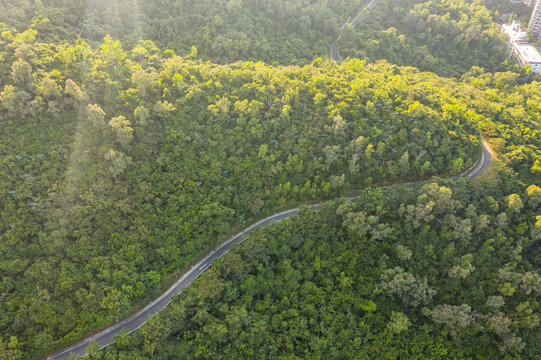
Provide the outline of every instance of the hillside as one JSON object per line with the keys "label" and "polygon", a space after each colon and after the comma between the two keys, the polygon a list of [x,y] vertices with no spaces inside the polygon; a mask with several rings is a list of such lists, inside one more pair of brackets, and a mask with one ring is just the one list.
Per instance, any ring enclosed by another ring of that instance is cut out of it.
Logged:
{"label": "hillside", "polygon": [[1,57],[9,65],[3,71],[6,84],[0,95],[2,118],[2,219],[2,270],[5,281],[2,291],[3,337],[16,336],[25,348],[41,352],[64,338],[71,339],[112,320],[151,293],[163,276],[181,267],[242,222],[269,212],[272,208],[297,201],[335,197],[352,188],[392,179],[398,180],[440,174],[454,174],[473,163],[480,149],[471,121],[429,94],[409,94],[410,83],[422,87],[423,80],[415,69],[404,69],[404,75],[396,75],[396,68],[384,63],[369,66],[358,61],[338,65],[319,60],[307,67],[272,67],[259,63],[240,63],[224,66],[201,63],[163,53],[146,41],[127,54],[118,43],[107,38],[100,48],[93,49],[85,43],[60,46],[32,41],[36,34],[31,30],[18,34],[4,34]]}
{"label": "hillside", "polygon": [[415,66],[422,70],[435,72],[444,76],[459,76],[469,71],[472,66],[481,67],[490,72],[503,71],[513,64],[506,63],[508,52],[505,46],[505,40],[493,20],[492,13],[476,1],[469,2],[452,0],[438,1],[427,1],[405,0],[398,2],[391,0],[379,0],[372,9],[363,11],[356,26],[349,25],[343,30],[340,43],[342,56],[373,60],[385,59],[393,64]]}
{"label": "hillside", "polygon": [[345,26],[340,44],[343,57],[353,57],[373,61],[384,59],[396,65],[413,66],[445,76],[461,76],[473,66],[480,66],[491,72],[507,70],[505,42],[493,21],[495,15],[483,5],[491,6],[495,11],[508,9],[490,2],[451,0],[439,1],[395,0],[378,0],[370,11],[363,9],[369,0],[333,1],[277,0],[260,1],[256,0],[170,0],[155,2],[138,0],[94,1],[78,0],[12,0],[0,3],[0,22],[20,33],[31,27],[39,31],[38,41],[59,43],[67,41],[73,44],[80,38],[97,47],[107,34],[121,42],[129,51],[141,40],[151,40],[161,48],[173,49],[179,55],[190,54],[193,45],[197,48],[199,58],[225,64],[237,61],[263,61],[269,64],[296,65],[310,64],[316,57],[329,57],[329,45],[337,38],[341,26],[348,20],[358,17],[357,27]]}
{"label": "hillside", "polygon": [[[541,294],[541,276],[535,271],[540,257],[538,243],[541,238],[541,224],[534,225],[540,197],[526,194],[491,197],[497,192],[497,183],[483,189],[473,188],[466,180],[455,183],[430,184],[416,190],[370,189],[363,191],[359,200],[330,202],[317,213],[306,209],[296,218],[273,225],[259,232],[219,261],[179,297],[166,314],[150,321],[139,334],[125,338],[104,352],[96,352],[96,358],[111,359],[131,356],[143,359],[221,359],[240,358],[263,359],[414,359],[486,359],[513,358],[538,359],[540,347],[538,304]],[[524,207],[517,209],[511,200],[515,196],[522,198]]]}
{"label": "hillside", "polygon": [[[48,355],[150,303],[176,277],[229,236],[261,218],[295,204],[329,200],[320,212],[303,209],[299,217],[263,228],[218,261],[168,307],[131,336],[91,355],[95,359],[248,358],[447,358],[452,359],[539,358],[541,196],[541,84],[539,76],[504,61],[506,49],[492,22],[494,15],[477,1],[378,1],[378,7],[368,12],[361,1],[124,1],[12,0],[0,3],[0,337],[0,359],[28,359]],[[491,144],[497,161],[480,180],[451,178],[476,163],[481,153],[481,135]],[[327,57],[341,23],[362,11],[358,27],[345,26],[340,41],[343,61],[334,62]],[[387,185],[427,180],[425,187],[393,188]],[[355,192],[360,200],[343,200]]]}

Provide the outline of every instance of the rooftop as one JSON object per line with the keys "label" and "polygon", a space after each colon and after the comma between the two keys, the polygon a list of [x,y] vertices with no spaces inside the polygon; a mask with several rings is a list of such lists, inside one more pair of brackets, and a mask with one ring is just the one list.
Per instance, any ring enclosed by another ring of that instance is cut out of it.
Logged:
{"label": "rooftop", "polygon": [[532,45],[528,43],[517,43],[515,46],[516,51],[519,53],[523,61],[529,64],[541,64],[541,55],[537,49],[537,48]]}
{"label": "rooftop", "polygon": [[502,32],[503,32],[509,37],[511,42],[513,43],[520,42],[527,42],[526,37],[527,33],[526,29],[521,28],[521,23],[517,21],[513,21],[512,24],[506,24],[502,25]]}
{"label": "rooftop", "polygon": [[502,25],[502,33],[505,33],[510,39],[510,46],[512,46],[514,50],[515,54],[519,59],[520,63],[524,66],[529,64],[532,65],[541,65],[541,55],[537,48],[531,44],[527,40],[527,30],[522,28],[520,22],[514,21],[513,20],[513,24]]}

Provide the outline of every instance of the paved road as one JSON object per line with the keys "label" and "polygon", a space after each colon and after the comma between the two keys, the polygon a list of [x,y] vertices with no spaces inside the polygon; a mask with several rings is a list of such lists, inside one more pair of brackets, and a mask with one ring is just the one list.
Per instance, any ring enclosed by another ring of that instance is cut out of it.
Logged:
{"label": "paved road", "polygon": [[490,147],[484,138],[481,138],[483,146],[483,149],[479,163],[479,164],[471,173],[466,176],[471,179],[476,177],[488,170],[492,164],[493,158],[492,152]]}
{"label": "paved road", "polygon": [[[114,340],[113,337],[133,332],[141,326],[152,316],[167,306],[171,301],[171,297],[178,294],[194,280],[212,265],[213,260],[221,257],[228,252],[233,244],[241,244],[247,237],[248,233],[257,229],[263,228],[276,221],[296,216],[300,208],[290,210],[284,211],[270,216],[254,224],[226,241],[215,250],[193,267],[180,279],[162,295],[143,309],[129,318],[112,326],[109,328],[97,334],[63,350],[47,358],[50,359],[61,360],[68,359],[75,359],[80,357],[85,354],[85,351],[90,342],[94,341],[102,347],[106,347]],[[479,160],[468,169],[454,178],[464,177],[471,178],[475,178],[489,168],[492,162],[492,158],[490,147],[483,138],[483,151]],[[393,186],[412,186],[421,184],[424,182],[413,182]],[[308,206],[313,209],[319,208],[323,203]],[[351,201],[357,197],[350,197]]]}
{"label": "paved road", "polygon": [[[339,49],[339,42],[341,38],[341,33],[333,44],[332,43],[331,50],[331,59],[335,61],[339,61],[341,57],[340,58]],[[351,21],[350,22],[350,18],[344,23],[340,29],[340,32],[346,25],[350,24],[354,26],[356,26],[363,12],[361,10],[361,12],[356,18]],[[368,9],[372,9],[376,4],[378,0],[371,0],[371,1],[368,5],[367,4],[363,10]]]}

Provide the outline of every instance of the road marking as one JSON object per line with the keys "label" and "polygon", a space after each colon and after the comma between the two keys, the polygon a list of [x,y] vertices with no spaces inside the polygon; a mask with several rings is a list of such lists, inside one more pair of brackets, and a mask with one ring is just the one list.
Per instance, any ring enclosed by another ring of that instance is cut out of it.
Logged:
{"label": "road marking", "polygon": [[206,263],[202,265],[198,268],[199,272],[197,275],[198,276],[200,275],[207,269],[211,266],[212,266],[212,260],[210,263]]}

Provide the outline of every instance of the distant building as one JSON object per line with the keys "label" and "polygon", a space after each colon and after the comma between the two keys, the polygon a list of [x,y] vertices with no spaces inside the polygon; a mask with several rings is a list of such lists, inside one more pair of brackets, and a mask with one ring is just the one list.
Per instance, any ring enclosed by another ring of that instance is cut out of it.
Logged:
{"label": "distant building", "polygon": [[511,48],[510,57],[514,55],[519,65],[523,67],[529,65],[533,71],[541,72],[541,55],[535,46],[529,43],[528,43],[526,35],[528,30],[521,28],[520,22],[514,21],[509,25],[502,25],[502,33],[505,33],[509,38],[509,45]]}
{"label": "distant building", "polygon": [[527,30],[522,28],[520,21],[513,21],[512,24],[506,24],[502,25],[502,33],[508,36],[511,46],[515,43],[520,43],[527,42]]}
{"label": "distant building", "polygon": [[517,4],[522,3],[526,4],[526,5],[531,7],[536,1],[537,0],[511,0],[511,3]]}
{"label": "distant building", "polygon": [[535,0],[535,6],[529,23],[528,28],[530,31],[540,36],[541,32],[541,0]]}

